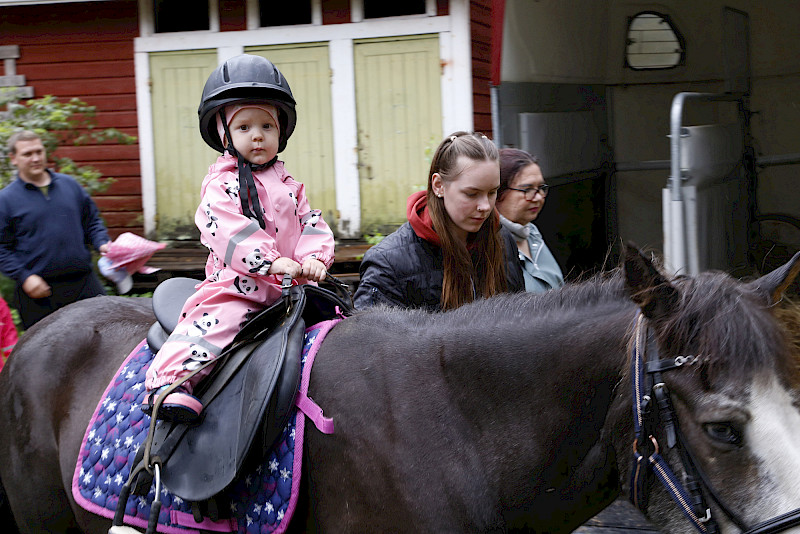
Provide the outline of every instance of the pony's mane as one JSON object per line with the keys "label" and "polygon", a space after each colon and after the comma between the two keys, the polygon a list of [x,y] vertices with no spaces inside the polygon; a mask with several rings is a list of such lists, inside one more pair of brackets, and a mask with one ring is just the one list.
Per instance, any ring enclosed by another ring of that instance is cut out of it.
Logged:
{"label": "pony's mane", "polygon": [[402,324],[410,328],[430,328],[432,321],[441,326],[454,325],[475,324],[477,317],[494,323],[520,320],[529,322],[532,316],[545,313],[549,316],[562,312],[578,310],[607,303],[631,307],[632,303],[627,299],[624,289],[624,278],[620,268],[610,271],[598,273],[583,281],[569,283],[559,289],[539,294],[531,293],[503,293],[487,299],[481,299],[453,310],[442,312],[432,312],[424,310],[387,307],[372,308],[375,312],[380,311],[388,325]]}
{"label": "pony's mane", "polygon": [[713,381],[714,375],[724,369],[738,377],[750,376],[759,369],[773,367],[792,384],[797,383],[795,367],[785,334],[773,312],[758,294],[748,286],[722,272],[709,271],[693,277],[678,277],[671,282],[679,291],[679,312],[662,321],[659,328],[662,346],[670,347],[677,354],[695,354],[701,358],[703,370],[709,382]]}
{"label": "pony's mane", "polygon": [[[701,356],[704,374],[710,383],[716,374],[725,370],[743,378],[764,367],[773,367],[791,384],[800,384],[800,378],[784,330],[762,298],[748,286],[724,273],[711,271],[692,277],[677,277],[670,281],[678,290],[678,312],[658,322],[661,344],[671,353],[662,355],[694,354]],[[392,308],[379,308],[386,328],[402,328],[412,331],[425,331],[434,328],[469,328],[478,325],[516,324],[529,325],[539,317],[549,322],[574,312],[593,308],[596,314],[608,315],[622,311],[634,313],[635,307],[626,292],[623,269],[616,269],[598,273],[583,281],[569,283],[559,289],[540,294],[526,293],[508,293],[477,301],[447,312],[433,312]]]}

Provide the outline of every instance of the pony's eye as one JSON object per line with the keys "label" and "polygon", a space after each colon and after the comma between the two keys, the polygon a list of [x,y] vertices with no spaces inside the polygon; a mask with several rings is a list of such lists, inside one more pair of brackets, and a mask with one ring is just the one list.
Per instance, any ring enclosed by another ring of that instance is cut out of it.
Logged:
{"label": "pony's eye", "polygon": [[705,423],[704,428],[709,437],[716,441],[720,442],[724,444],[739,446],[742,444],[742,434],[740,430],[735,427],[731,422],[715,422],[713,423]]}

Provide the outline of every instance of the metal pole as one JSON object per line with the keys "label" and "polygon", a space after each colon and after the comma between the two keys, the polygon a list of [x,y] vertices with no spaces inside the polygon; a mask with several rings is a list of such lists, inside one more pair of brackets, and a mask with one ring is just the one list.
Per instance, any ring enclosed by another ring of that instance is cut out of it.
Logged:
{"label": "metal pole", "polygon": [[673,99],[671,108],[670,127],[670,175],[668,183],[670,194],[670,243],[664,243],[665,264],[670,273],[698,274],[690,272],[687,251],[686,227],[684,215],[684,201],[681,188],[683,178],[681,170],[681,153],[682,115],[685,102],[689,100],[714,101],[738,101],[742,95],[732,94],[727,94],[680,92]]}
{"label": "metal pole", "polygon": [[500,115],[499,86],[495,85],[490,85],[490,96],[491,114],[493,137],[495,145],[499,148],[503,148],[503,140],[501,120]]}

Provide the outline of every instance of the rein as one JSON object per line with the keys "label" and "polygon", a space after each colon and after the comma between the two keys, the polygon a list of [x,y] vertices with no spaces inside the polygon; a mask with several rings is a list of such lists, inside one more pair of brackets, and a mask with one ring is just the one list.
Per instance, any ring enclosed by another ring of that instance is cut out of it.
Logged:
{"label": "rein", "polygon": [[[662,378],[662,373],[691,365],[698,361],[696,355],[678,356],[673,359],[661,359],[655,338],[641,312],[635,319],[631,358],[631,369],[635,439],[633,445],[633,463],[631,472],[630,501],[643,512],[647,510],[650,484],[653,475],[658,479],[696,530],[702,534],[715,534],[721,531],[705,499],[705,493],[743,534],[769,534],[782,531],[800,524],[800,508],[770,519],[748,528],[743,520],[724,504],[708,478],[700,467],[680,430],[667,388]],[[659,423],[665,434],[668,449],[677,448],[684,472],[683,483],[678,478],[660,454],[660,447],[654,435]],[[645,360],[648,353],[651,357],[650,361]]]}

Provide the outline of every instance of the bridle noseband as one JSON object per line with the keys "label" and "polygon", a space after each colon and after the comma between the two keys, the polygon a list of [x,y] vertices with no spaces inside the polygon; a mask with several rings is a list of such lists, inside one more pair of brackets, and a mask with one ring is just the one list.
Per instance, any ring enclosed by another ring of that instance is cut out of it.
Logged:
{"label": "bridle noseband", "polygon": [[[694,356],[678,356],[672,359],[661,359],[655,338],[644,317],[641,313],[636,316],[631,352],[631,373],[635,438],[633,445],[633,463],[631,472],[630,501],[643,512],[647,510],[651,477],[656,476],[693,526],[702,534],[715,534],[721,531],[705,498],[706,493],[728,519],[738,527],[743,534],[769,534],[782,531],[800,524],[800,508],[770,519],[748,528],[742,519],[724,504],[693,455],[687,441],[681,432],[662,373],[694,364],[698,359]],[[660,454],[660,447],[654,435],[657,427],[663,429],[669,450],[677,447],[684,473],[683,482],[680,481]],[[645,360],[649,353],[650,361]]]}

